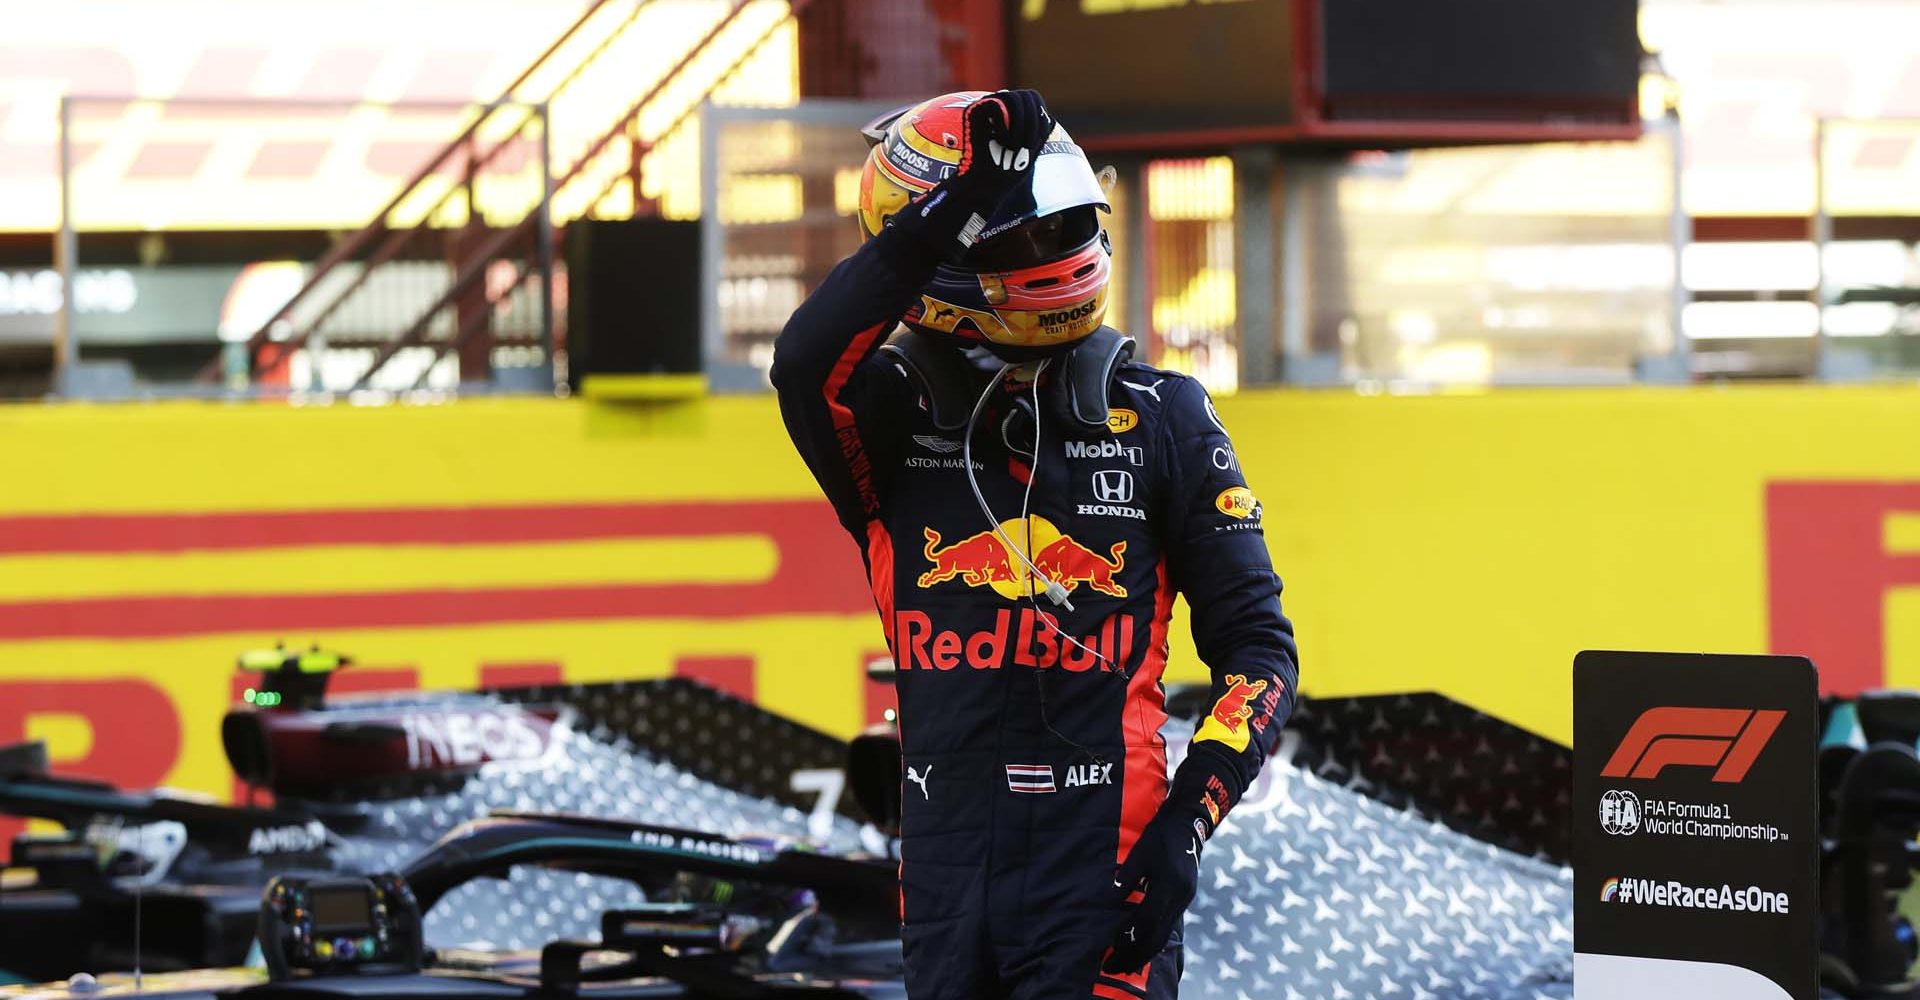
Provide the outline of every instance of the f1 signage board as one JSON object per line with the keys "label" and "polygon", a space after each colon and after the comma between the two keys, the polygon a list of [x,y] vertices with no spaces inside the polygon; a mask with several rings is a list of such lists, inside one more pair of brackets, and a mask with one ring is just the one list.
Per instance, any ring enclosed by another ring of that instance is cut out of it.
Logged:
{"label": "f1 signage board", "polygon": [[1574,777],[1575,994],[1584,1000],[1817,1000],[1817,681],[1812,662],[1801,657],[1586,651],[1574,663]]}

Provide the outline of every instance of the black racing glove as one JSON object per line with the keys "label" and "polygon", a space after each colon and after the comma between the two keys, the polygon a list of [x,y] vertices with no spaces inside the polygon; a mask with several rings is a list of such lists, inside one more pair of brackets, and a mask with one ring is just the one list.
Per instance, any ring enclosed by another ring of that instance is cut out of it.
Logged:
{"label": "black racing glove", "polygon": [[888,224],[909,233],[939,261],[954,262],[976,242],[999,202],[1026,183],[1054,124],[1038,92],[1023,89],[997,92],[974,102],[966,109],[962,159],[951,176],[891,217]]}
{"label": "black racing glove", "polygon": [[1198,888],[1200,852],[1211,829],[1199,808],[1170,797],[1142,832],[1115,876],[1115,885],[1124,915],[1102,965],[1105,972],[1124,974],[1136,973],[1166,947]]}

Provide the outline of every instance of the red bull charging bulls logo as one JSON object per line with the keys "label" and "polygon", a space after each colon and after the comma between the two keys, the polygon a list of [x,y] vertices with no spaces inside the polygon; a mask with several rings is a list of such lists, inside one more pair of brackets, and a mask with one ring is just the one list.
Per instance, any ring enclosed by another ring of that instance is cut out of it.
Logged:
{"label": "red bull charging bulls logo", "polygon": [[1096,592],[1114,597],[1127,597],[1127,589],[1116,579],[1124,567],[1125,541],[1114,542],[1105,556],[1065,534],[1045,518],[1031,517],[1031,532],[1021,520],[1003,521],[998,532],[989,529],[943,547],[941,533],[926,527],[923,555],[932,565],[916,580],[920,588],[930,588],[958,578],[970,587],[987,586],[1002,596],[1016,601],[1045,591],[1046,582],[1035,579],[1023,560],[1007,546],[1030,546],[1033,564],[1047,580],[1060,583],[1070,594],[1084,584]]}
{"label": "red bull charging bulls logo", "polygon": [[[1128,591],[1120,582],[1127,542],[1115,542],[1104,555],[1063,533],[1045,518],[1033,517],[1026,522],[1013,520],[946,545],[939,531],[925,528],[923,554],[930,565],[916,580],[920,588],[933,588],[956,580],[970,587],[987,587],[1008,600],[1021,601],[1044,592],[1049,579],[1072,593],[1081,587],[1108,596],[1126,598]],[[894,615],[894,646],[900,669],[998,669],[1005,665],[1039,668],[1059,667],[1069,671],[1114,670],[1129,660],[1133,649],[1134,618],[1123,612],[1108,616],[1092,632],[1069,643],[1060,639],[1060,621],[1050,612],[1033,605],[997,611],[992,626],[968,634],[937,628],[930,614],[904,609]],[[1036,578],[1019,552],[1031,550],[1033,563],[1045,580]]]}
{"label": "red bull charging bulls logo", "polygon": [[[1268,687],[1268,680],[1262,679],[1250,681],[1244,674],[1232,674],[1225,677],[1226,689],[1195,734],[1194,742],[1212,740],[1227,744],[1237,751],[1245,751],[1250,739],[1248,722],[1254,715],[1253,699]],[[1270,715],[1272,701],[1262,705],[1263,711]],[[1254,724],[1264,730],[1264,715],[1262,720],[1255,720]]]}

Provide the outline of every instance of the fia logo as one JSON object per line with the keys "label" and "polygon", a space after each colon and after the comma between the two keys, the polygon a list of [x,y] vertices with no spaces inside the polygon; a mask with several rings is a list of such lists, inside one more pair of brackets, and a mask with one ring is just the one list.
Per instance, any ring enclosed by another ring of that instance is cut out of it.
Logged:
{"label": "fia logo", "polygon": [[1599,820],[1603,830],[1610,835],[1627,836],[1636,832],[1641,822],[1641,804],[1636,794],[1630,791],[1609,790],[1601,797],[1599,805]]}

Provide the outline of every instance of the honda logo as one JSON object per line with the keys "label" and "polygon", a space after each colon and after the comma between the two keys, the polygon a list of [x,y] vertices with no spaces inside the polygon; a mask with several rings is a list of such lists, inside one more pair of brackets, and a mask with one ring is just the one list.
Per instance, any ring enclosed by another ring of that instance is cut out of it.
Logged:
{"label": "honda logo", "polygon": [[1132,503],[1134,489],[1132,474],[1124,470],[1101,470],[1093,473],[1092,482],[1095,498],[1104,503]]}
{"label": "honda logo", "polygon": [[1785,711],[1675,707],[1656,707],[1641,714],[1600,773],[1605,777],[1654,779],[1669,765],[1715,767],[1714,783],[1740,783],[1783,719]]}

